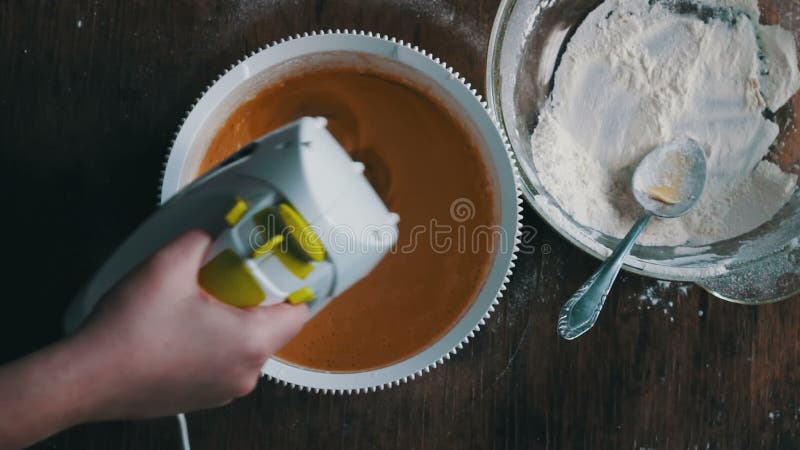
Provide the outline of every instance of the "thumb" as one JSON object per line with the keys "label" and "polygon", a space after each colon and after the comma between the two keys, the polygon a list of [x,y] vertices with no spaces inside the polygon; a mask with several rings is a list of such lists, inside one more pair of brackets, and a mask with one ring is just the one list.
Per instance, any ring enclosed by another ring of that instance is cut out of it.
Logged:
{"label": "thumb", "polygon": [[171,282],[183,285],[189,282],[191,286],[196,286],[197,274],[211,243],[211,238],[206,232],[199,230],[193,230],[183,234],[159,250],[151,257],[150,262],[156,271],[162,274],[168,274]]}
{"label": "thumb", "polygon": [[265,352],[271,355],[287,344],[302,328],[310,315],[306,304],[292,305],[285,303],[275,305],[255,307],[247,310],[248,321],[253,334],[253,338],[262,345]]}

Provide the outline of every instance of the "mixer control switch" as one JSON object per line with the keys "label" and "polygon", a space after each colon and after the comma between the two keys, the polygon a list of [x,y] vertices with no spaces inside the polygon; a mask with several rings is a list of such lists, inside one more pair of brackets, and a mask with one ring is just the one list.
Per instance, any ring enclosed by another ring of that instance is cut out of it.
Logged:
{"label": "mixer control switch", "polygon": [[277,212],[286,229],[287,233],[308,258],[314,261],[320,261],[324,260],[326,256],[326,252],[321,240],[312,227],[298,211],[287,203],[282,203],[278,205]]}
{"label": "mixer control switch", "polygon": [[236,225],[241,219],[248,210],[248,204],[242,199],[236,196],[234,204],[229,211],[225,214],[225,220],[228,225],[232,227]]}
{"label": "mixer control switch", "polygon": [[272,252],[276,251],[283,242],[285,237],[281,234],[275,234],[270,238],[263,244],[256,247],[253,251],[251,257],[256,258],[260,257]]}
{"label": "mixer control switch", "polygon": [[294,305],[307,302],[312,301],[315,297],[314,291],[309,287],[303,287],[293,292],[288,295],[287,299],[289,303]]}
{"label": "mixer control switch", "polygon": [[230,249],[226,249],[218,254],[200,269],[198,276],[199,283],[207,293],[220,300],[235,306],[244,307],[255,306],[264,301],[266,295],[242,259]]}

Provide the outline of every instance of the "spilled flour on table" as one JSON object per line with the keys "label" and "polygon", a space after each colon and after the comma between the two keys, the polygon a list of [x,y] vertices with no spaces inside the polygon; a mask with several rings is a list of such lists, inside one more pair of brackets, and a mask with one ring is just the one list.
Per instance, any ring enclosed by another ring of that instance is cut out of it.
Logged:
{"label": "spilled flour on table", "polygon": [[[637,310],[660,310],[669,322],[674,322],[675,318],[673,312],[677,305],[677,300],[688,297],[689,293],[693,286],[692,283],[665,281],[663,280],[655,280],[655,282],[645,287],[644,291],[634,298],[638,303]],[[698,309],[697,313],[698,317],[702,317],[705,313],[703,309]]]}

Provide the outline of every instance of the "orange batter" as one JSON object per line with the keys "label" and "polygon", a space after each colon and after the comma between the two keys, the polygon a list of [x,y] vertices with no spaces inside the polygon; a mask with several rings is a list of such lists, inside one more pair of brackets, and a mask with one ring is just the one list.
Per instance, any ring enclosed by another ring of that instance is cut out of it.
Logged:
{"label": "orange batter", "polygon": [[[290,77],[267,87],[233,113],[217,133],[202,162],[200,172],[204,172],[244,145],[264,134],[303,116],[325,116],[328,120],[328,128],[353,158],[366,164],[366,174],[389,208],[400,215],[398,251],[388,255],[368,276],[338,297],[308,323],[300,334],[276,355],[284,360],[305,367],[334,371],[358,371],[382,367],[414,355],[433,343],[453,326],[472,303],[484,282],[494,257],[485,246],[472,245],[469,240],[477,227],[494,226],[497,221],[489,177],[478,150],[463,127],[444,107],[424,93],[402,81],[390,79],[385,76],[342,69],[321,69]],[[451,216],[451,204],[459,199],[468,199],[474,207],[462,223]],[[434,239],[434,230],[451,229]],[[447,236],[452,240],[449,248],[442,243]]]}

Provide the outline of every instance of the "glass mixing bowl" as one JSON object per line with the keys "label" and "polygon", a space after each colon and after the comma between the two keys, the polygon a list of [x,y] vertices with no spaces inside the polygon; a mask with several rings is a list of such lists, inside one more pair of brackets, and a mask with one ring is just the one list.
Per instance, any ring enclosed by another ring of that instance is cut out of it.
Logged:
{"label": "glass mixing bowl", "polygon": [[[513,148],[521,173],[525,198],[534,209],[564,237],[588,253],[601,259],[608,255],[620,240],[584,226],[568,216],[542,187],[533,161],[530,137],[537,124],[539,108],[543,106],[550,92],[552,75],[569,38],[588,13],[602,2],[598,0],[502,0],[490,38],[486,77],[487,97]],[[635,246],[625,265],[628,271],[667,280],[696,282],[717,296],[727,300],[744,303],[762,303],[788,298],[800,291],[800,190],[796,190],[792,198],[771,220],[745,235],[707,245],[686,245],[675,247]],[[796,94],[775,116],[781,131],[771,149],[770,159],[779,163],[785,171],[800,172],[800,127],[796,126],[796,111],[800,111],[800,95]],[[800,40],[800,3],[796,0],[760,0],[761,22],[780,25],[793,32],[796,41]]]}

